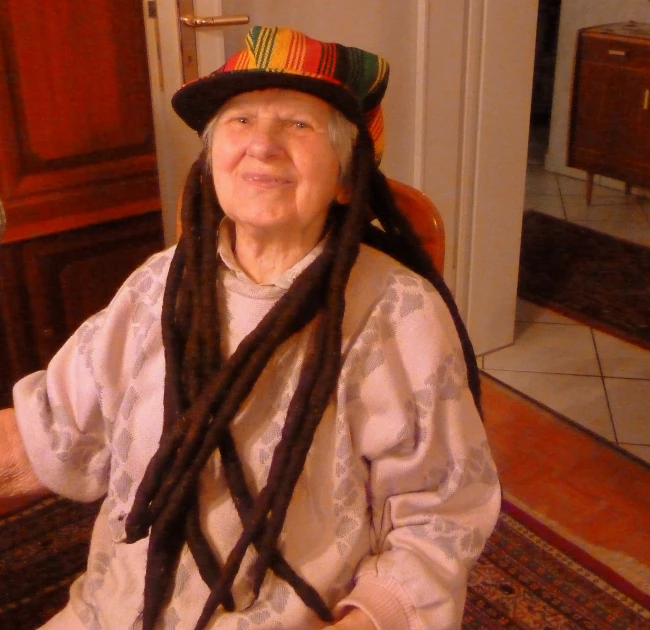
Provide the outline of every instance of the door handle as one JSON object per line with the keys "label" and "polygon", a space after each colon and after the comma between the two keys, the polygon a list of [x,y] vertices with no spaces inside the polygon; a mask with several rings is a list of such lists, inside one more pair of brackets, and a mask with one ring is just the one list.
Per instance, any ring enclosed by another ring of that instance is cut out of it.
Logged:
{"label": "door handle", "polygon": [[194,16],[194,0],[176,0],[177,9],[179,17],[180,27],[179,31],[180,43],[182,78],[182,82],[186,83],[197,78],[199,73],[198,69],[196,28],[215,27],[221,27],[247,24],[250,19],[248,15],[201,17]]}
{"label": "door handle", "polygon": [[199,17],[188,15],[180,16],[180,21],[187,26],[196,28],[205,27],[219,27],[248,24],[250,20],[249,15],[220,16],[208,17]]}

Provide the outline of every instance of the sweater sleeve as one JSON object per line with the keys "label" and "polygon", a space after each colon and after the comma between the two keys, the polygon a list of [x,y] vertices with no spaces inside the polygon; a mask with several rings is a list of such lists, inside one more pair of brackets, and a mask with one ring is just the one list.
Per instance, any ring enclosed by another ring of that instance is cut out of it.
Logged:
{"label": "sweater sleeve", "polygon": [[20,380],[13,388],[14,406],[21,436],[33,470],[44,485],[56,493],[75,500],[92,501],[106,494],[113,450],[129,446],[113,440],[117,417],[124,410],[130,390],[130,385],[143,353],[143,341],[156,321],[168,261],[170,254],[157,254],[130,276],[106,309],[88,319],[70,338],[53,358],[46,369],[32,374]]}
{"label": "sweater sleeve", "polygon": [[100,313],[86,322],[68,341],[54,357],[46,370],[34,373],[20,380],[13,388],[14,407],[22,440],[34,471],[44,485],[54,492],[75,500],[94,500],[104,494],[109,462],[109,453],[104,437],[103,417],[92,373],[86,360],[84,340],[88,340],[101,325],[104,313]]}
{"label": "sweater sleeve", "polygon": [[448,311],[439,295],[427,284],[406,277],[394,284],[376,307],[351,353],[349,380],[360,383],[347,405],[356,450],[368,465],[367,491],[371,513],[371,554],[361,561],[352,592],[338,604],[339,614],[347,607],[361,607],[372,619],[379,630],[450,630],[461,626],[468,572],[477,558],[493,528],[500,509],[500,487],[481,420],[468,387],[466,369],[458,337]]}

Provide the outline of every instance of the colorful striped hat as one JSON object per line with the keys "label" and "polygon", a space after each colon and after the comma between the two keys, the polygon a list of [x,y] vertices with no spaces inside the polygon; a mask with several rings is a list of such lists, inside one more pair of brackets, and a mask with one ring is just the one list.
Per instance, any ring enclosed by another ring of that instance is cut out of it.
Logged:
{"label": "colorful striped hat", "polygon": [[320,97],[338,109],[355,124],[366,127],[373,141],[376,163],[380,161],[384,146],[384,128],[381,101],[386,90],[389,73],[388,63],[381,57],[357,48],[315,40],[295,30],[284,28],[255,26],[249,32],[245,41],[247,47],[234,55],[221,67],[212,73],[185,84],[172,96],[172,106],[184,122],[200,133],[219,108],[230,98],[242,92],[273,87],[299,90]]}

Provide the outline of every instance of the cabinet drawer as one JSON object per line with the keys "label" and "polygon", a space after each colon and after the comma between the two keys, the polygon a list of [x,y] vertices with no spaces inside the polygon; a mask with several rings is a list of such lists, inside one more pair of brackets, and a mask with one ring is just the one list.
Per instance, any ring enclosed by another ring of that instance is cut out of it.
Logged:
{"label": "cabinet drawer", "polygon": [[595,35],[583,35],[580,41],[579,54],[582,61],[589,62],[623,65],[631,67],[650,68],[650,42],[644,43],[630,39],[618,38],[607,38]]}

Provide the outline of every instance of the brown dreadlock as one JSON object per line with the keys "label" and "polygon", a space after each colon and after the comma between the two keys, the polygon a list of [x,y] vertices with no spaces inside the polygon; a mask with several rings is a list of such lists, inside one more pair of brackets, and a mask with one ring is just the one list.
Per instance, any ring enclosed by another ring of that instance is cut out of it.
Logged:
{"label": "brown dreadlock", "polygon": [[[480,382],[471,344],[450,293],[403,215],[397,210],[385,178],[374,165],[372,141],[364,127],[360,126],[351,166],[352,197],[345,211],[331,212],[325,251],[305,270],[227,361],[222,361],[216,294],[217,276],[216,231],[222,216],[203,153],[190,170],[182,201],[182,235],[171,264],[163,302],[162,329],[166,366],[163,430],[159,448],[149,464],[126,523],[127,543],[150,535],[145,582],[143,629],[152,630],[170,595],[180,554],[185,542],[194,557],[201,576],[212,591],[195,628],[205,628],[218,606],[233,611],[232,585],[247,549],[252,545],[258,553],[254,568],[253,593],[257,596],[268,569],[290,584],[300,598],[326,622],[333,618],[322,597],[291,568],[276,547],[296,482],[300,475],[316,429],[335,388],[341,368],[341,328],[345,305],[344,294],[349,275],[363,241],[383,250],[433,283],[450,309],[463,346],[470,388],[478,407]],[[267,483],[255,497],[245,482],[242,465],[228,426],[278,346],[316,318],[310,350],[304,364],[269,471]],[[215,450],[220,454],[226,481],[243,527],[241,536],[221,568],[200,528],[197,491],[199,474]],[[368,201],[383,230],[370,226]]]}

